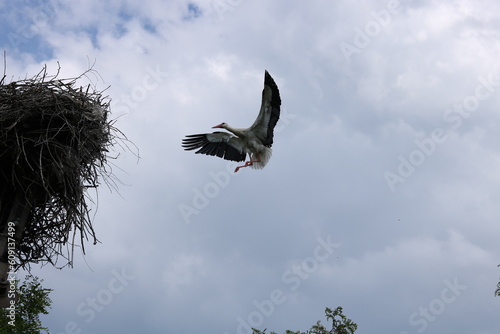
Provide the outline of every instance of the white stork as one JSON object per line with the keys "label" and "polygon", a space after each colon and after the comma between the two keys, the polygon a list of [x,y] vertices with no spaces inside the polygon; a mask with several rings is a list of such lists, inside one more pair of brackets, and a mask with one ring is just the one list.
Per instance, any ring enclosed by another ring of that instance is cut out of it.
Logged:
{"label": "white stork", "polygon": [[251,127],[245,129],[233,128],[226,123],[222,123],[212,128],[222,128],[232,133],[216,131],[218,132],[203,134],[187,135],[182,145],[185,150],[189,150],[200,149],[194,153],[199,153],[223,158],[227,160],[236,161],[245,161],[246,155],[249,154],[249,160],[244,165],[236,167],[235,173],[241,168],[250,166],[255,169],[261,169],[266,165],[270,158],[272,153],[271,147],[273,143],[273,130],[280,116],[280,109],[281,101],[278,88],[272,77],[265,70],[264,87],[262,94],[262,100],[259,115]]}

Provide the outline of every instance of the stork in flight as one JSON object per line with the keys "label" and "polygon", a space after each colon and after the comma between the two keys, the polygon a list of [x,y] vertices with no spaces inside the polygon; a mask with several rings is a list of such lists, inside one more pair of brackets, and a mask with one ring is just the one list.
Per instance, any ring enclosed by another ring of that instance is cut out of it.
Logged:
{"label": "stork in flight", "polygon": [[231,127],[226,123],[222,123],[213,127],[224,129],[232,133],[216,131],[212,133],[188,135],[183,140],[183,149],[188,150],[199,149],[195,153],[199,153],[213,156],[217,156],[228,160],[240,162],[245,160],[247,153],[250,159],[240,166],[236,167],[235,174],[241,168],[249,166],[254,169],[262,169],[268,162],[272,153],[271,147],[273,143],[273,134],[274,128],[280,117],[280,108],[281,102],[278,87],[266,69],[264,80],[264,88],[262,94],[262,100],[259,114],[251,127],[244,129]]}

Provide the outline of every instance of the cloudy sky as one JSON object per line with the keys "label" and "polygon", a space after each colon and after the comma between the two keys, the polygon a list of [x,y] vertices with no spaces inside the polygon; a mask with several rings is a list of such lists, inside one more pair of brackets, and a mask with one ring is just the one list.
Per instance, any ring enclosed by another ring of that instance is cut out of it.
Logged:
{"label": "cloudy sky", "polygon": [[[249,333],[250,326],[279,332],[309,329],[318,319],[325,323],[324,308],[342,306],[345,314],[359,325],[358,334],[468,333],[473,334],[498,334],[499,298],[493,295],[499,278],[500,192],[500,4],[494,0],[470,1],[333,1],[237,0],[49,1],[41,6],[37,1],[0,1],[0,49],[6,51],[7,75],[11,81],[33,76],[46,64],[52,74],[60,63],[62,78],[76,77],[92,66],[97,73],[81,80],[82,86],[90,82],[112,98],[112,113],[117,125],[138,148],[140,157],[117,147],[112,169],[120,180],[119,191],[101,187],[94,222],[100,245],[87,245],[86,257],[76,250],[74,269],[34,266],[33,273],[44,279],[44,286],[52,289],[52,310],[42,321],[54,333],[199,333],[222,334]],[[234,175],[232,162],[183,151],[180,145],[184,135],[211,131],[211,126],[224,122],[240,128],[251,125],[259,109],[265,68],[272,74],[280,89],[283,113],[276,128],[273,157],[264,170],[244,169]]]}

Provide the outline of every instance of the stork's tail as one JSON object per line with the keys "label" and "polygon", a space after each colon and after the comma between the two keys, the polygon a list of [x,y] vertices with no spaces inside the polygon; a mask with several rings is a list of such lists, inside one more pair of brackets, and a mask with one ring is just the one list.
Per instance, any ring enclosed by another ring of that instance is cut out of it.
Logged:
{"label": "stork's tail", "polygon": [[265,146],[265,150],[261,152],[260,153],[258,157],[256,155],[252,153],[250,157],[251,161],[257,160],[261,160],[258,162],[254,162],[250,167],[254,169],[263,169],[266,165],[270,159],[272,154],[272,149]]}

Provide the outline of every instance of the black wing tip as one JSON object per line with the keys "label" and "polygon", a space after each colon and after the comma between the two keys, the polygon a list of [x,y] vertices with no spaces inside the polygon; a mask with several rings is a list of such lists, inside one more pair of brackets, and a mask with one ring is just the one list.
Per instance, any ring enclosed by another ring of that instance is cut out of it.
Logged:
{"label": "black wing tip", "polygon": [[184,148],[184,150],[193,150],[203,146],[206,142],[206,138],[204,134],[196,134],[192,135],[186,135],[184,139],[182,141],[182,148]]}
{"label": "black wing tip", "polygon": [[264,84],[270,87],[273,93],[271,103],[272,103],[274,107],[278,108],[281,104],[281,99],[278,87],[274,80],[267,70],[265,70],[265,77]]}
{"label": "black wing tip", "polygon": [[265,82],[270,82],[274,83],[274,80],[267,70],[265,70]]}

